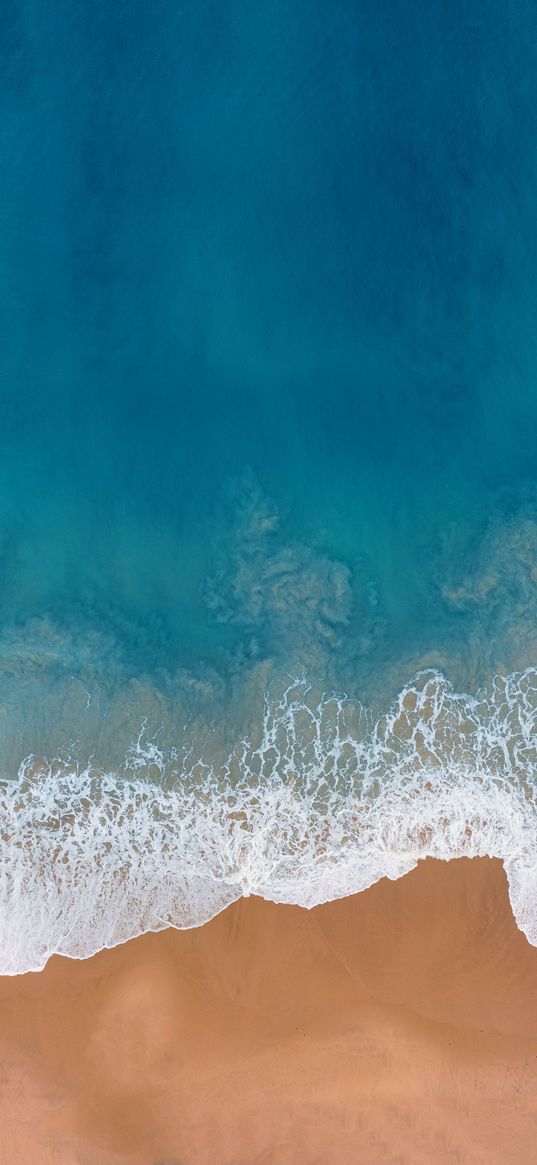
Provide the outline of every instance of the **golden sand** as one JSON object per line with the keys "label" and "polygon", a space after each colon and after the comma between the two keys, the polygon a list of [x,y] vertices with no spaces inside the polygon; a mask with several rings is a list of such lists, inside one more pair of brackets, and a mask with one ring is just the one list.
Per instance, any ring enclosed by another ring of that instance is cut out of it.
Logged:
{"label": "golden sand", "polygon": [[509,908],[505,876],[499,862],[476,858],[443,864],[429,860],[396,884],[384,881],[363,894],[309,911],[245,899],[199,930],[149,935],[80,963],[54,957],[44,972],[0,981],[0,1165],[331,1165],[530,1165],[537,1160],[537,952],[517,929]]}

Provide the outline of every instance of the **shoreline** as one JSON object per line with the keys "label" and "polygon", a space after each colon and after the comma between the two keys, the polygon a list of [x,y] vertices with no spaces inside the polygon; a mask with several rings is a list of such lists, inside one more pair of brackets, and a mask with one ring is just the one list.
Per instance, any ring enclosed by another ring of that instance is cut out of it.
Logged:
{"label": "shoreline", "polygon": [[517,925],[537,948],[536,811],[531,792],[537,758],[533,745],[537,712],[537,669],[496,679],[474,697],[456,692],[441,672],[421,671],[400,692],[392,707],[363,733],[364,706],[348,698],[316,693],[308,706],[306,681],[291,681],[278,702],[265,693],[263,717],[253,740],[245,735],[217,759],[182,744],[167,778],[170,755],[142,737],[124,759],[131,766],[123,774],[82,763],[24,761],[16,781],[0,781],[0,810],[4,837],[0,874],[0,975],[42,969],[52,953],[84,959],[145,933],[203,925],[245,894],[309,908],[367,890],[383,877],[401,878],[420,860],[487,856],[502,859],[509,882],[509,896]]}
{"label": "shoreline", "polygon": [[248,1165],[257,1160],[277,1165],[356,1165],[356,1160],[434,1165],[458,1160],[466,1165],[527,1165],[537,1124],[537,952],[516,927],[509,903],[505,873],[496,859],[474,858],[441,862],[428,858],[397,882],[385,879],[360,894],[306,910],[253,898],[240,900],[201,928],[148,934],[83,961],[53,956],[43,971],[0,979],[0,1066],[3,1082],[0,1119],[1,1165],[121,1165]]}

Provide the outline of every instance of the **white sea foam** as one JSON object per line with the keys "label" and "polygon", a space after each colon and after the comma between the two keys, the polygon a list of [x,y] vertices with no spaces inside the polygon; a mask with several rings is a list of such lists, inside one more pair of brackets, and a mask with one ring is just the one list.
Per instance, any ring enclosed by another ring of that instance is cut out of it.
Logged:
{"label": "white sea foam", "polygon": [[200,925],[245,894],[308,907],[363,890],[383,876],[399,878],[424,857],[495,856],[504,861],[515,919],[530,941],[537,946],[537,670],[494,679],[494,683],[476,697],[457,694],[438,672],[422,672],[400,694],[392,709],[376,723],[356,702],[336,695],[315,699],[304,683],[292,683],[279,698],[268,696],[258,738],[241,739],[224,760],[197,754],[192,740],[167,757],[141,736],[130,751],[121,774],[28,757],[16,781],[0,784],[0,974],[14,974],[41,969],[54,952],[80,959],[149,930]]}

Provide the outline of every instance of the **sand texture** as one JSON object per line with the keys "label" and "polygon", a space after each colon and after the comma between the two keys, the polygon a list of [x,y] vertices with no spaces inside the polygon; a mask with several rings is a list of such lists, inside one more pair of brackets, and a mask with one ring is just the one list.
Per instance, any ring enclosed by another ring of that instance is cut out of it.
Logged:
{"label": "sand texture", "polygon": [[443,863],[428,860],[399,882],[384,881],[359,896],[307,911],[251,899],[239,902],[202,929],[147,936],[81,963],[54,957],[43,973],[0,979],[0,1165],[321,1165],[441,1165],[530,1165],[537,1151],[537,952],[516,928],[508,904],[506,880],[501,865],[486,858]]}

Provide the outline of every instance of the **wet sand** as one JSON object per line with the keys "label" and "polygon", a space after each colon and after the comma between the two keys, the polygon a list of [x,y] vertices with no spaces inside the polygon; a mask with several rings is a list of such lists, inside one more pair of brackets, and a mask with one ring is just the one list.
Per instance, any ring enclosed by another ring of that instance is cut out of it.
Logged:
{"label": "wet sand", "polygon": [[537,1145],[537,952],[517,929],[510,912],[504,871],[498,862],[474,858],[445,864],[428,860],[398,883],[384,881],[362,895],[307,912],[251,899],[241,901],[202,929],[149,935],[80,963],[54,957],[43,972],[0,981],[0,1165],[316,1165],[431,1165],[461,1162],[473,1165],[530,1165]]}

